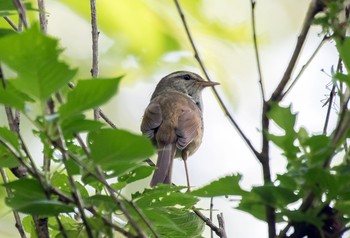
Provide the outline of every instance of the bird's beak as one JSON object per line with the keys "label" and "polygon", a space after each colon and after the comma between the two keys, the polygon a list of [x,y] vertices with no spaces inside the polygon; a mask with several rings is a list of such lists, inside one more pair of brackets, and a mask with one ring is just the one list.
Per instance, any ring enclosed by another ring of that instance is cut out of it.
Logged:
{"label": "bird's beak", "polygon": [[200,83],[202,87],[212,87],[218,85],[220,85],[220,83],[216,82],[202,81]]}

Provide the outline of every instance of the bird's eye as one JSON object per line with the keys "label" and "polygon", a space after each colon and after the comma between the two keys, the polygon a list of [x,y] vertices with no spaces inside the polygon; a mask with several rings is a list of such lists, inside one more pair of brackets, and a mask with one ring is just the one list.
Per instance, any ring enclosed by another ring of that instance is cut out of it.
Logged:
{"label": "bird's eye", "polygon": [[185,74],[183,77],[183,79],[188,80],[192,79],[190,78],[192,77],[188,74]]}

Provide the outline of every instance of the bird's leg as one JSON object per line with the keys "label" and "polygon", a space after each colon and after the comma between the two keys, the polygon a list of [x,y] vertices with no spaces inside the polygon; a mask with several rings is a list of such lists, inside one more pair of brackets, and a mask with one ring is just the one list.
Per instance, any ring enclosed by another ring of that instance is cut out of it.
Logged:
{"label": "bird's leg", "polygon": [[182,157],[184,164],[186,177],[187,183],[187,188],[188,186],[187,192],[190,192],[190,186],[189,175],[187,165],[188,152],[185,150],[183,151],[182,152]]}

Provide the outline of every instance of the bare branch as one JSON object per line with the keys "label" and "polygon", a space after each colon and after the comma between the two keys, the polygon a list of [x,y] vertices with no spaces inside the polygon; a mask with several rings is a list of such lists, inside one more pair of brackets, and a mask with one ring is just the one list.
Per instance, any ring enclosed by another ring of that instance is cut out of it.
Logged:
{"label": "bare branch", "polygon": [[219,226],[222,232],[222,234],[221,238],[227,238],[226,232],[225,230],[225,226],[224,222],[223,213],[221,213],[217,215],[217,219],[218,219]]}
{"label": "bare branch", "polygon": [[48,24],[46,16],[45,4],[44,0],[37,0],[38,3],[39,15],[40,28],[43,33],[46,34],[47,32],[47,22]]}
{"label": "bare branch", "polygon": [[299,72],[291,84],[286,90],[283,94],[282,97],[283,99],[286,95],[293,87],[304,72],[306,68],[307,68],[314,58],[324,44],[329,38],[330,37],[325,36],[324,37],[315,50],[311,56],[305,64],[304,64]]}
{"label": "bare branch", "polygon": [[[92,77],[96,78],[98,75],[98,40],[99,34],[97,26],[97,19],[96,4],[96,0],[90,0],[91,19],[92,33],[92,67],[91,71]],[[94,119],[97,120],[100,118],[99,108],[95,108],[97,109],[94,109]]]}
{"label": "bare branch", "polygon": [[221,229],[214,224],[211,219],[208,218],[202,213],[194,207],[192,209],[195,214],[213,231],[214,231],[217,236],[222,237],[222,233]]}
{"label": "bare branch", "polygon": [[283,94],[282,93],[291,78],[291,76],[295,68],[298,59],[301,52],[308,33],[311,25],[316,14],[321,8],[321,4],[319,0],[312,0],[311,2],[305,18],[301,32],[298,38],[296,46],[293,53],[286,70],[279,84],[273,93],[270,99],[270,101],[279,101],[283,98]]}
{"label": "bare branch", "polygon": [[[213,206],[214,208],[213,199],[215,198],[211,197],[210,200],[210,213],[209,218],[212,222],[213,220]],[[213,238],[214,237],[213,230],[211,230],[211,238]]]}
{"label": "bare branch", "polygon": [[15,23],[8,17],[6,16],[2,17],[7,21],[5,22],[8,22],[11,27],[16,31],[18,32],[19,30]]}
{"label": "bare branch", "polygon": [[259,54],[257,39],[256,33],[255,14],[255,10],[256,2],[255,0],[251,0],[251,11],[252,23],[253,39],[255,52],[255,56],[258,70],[259,81],[260,89],[263,101],[265,101],[265,92],[264,88],[262,71],[261,66]]}
{"label": "bare branch", "polygon": [[[28,28],[29,26],[28,22],[27,21],[26,10],[24,5],[22,1],[20,0],[13,0],[13,3],[16,8],[20,18],[20,23],[24,25],[25,28]],[[21,30],[21,27],[18,27],[19,30]]]}

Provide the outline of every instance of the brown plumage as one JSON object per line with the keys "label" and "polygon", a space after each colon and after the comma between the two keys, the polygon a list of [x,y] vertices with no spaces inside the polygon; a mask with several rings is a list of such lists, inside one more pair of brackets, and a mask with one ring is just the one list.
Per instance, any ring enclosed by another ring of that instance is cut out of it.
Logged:
{"label": "brown plumage", "polygon": [[154,143],[158,150],[157,168],[154,173],[153,177],[150,184],[152,187],[160,183],[171,184],[173,158],[180,157],[184,160],[188,187],[190,186],[189,181],[186,161],[188,156],[193,154],[201,144],[203,132],[202,107],[201,92],[204,87],[217,85],[218,83],[205,81],[198,75],[194,73],[185,71],[177,71],[166,76],[159,82],[151,98],[151,102],[146,108],[141,125],[141,131]]}

